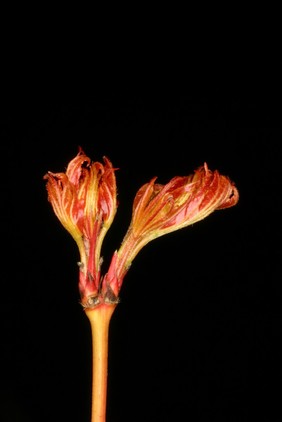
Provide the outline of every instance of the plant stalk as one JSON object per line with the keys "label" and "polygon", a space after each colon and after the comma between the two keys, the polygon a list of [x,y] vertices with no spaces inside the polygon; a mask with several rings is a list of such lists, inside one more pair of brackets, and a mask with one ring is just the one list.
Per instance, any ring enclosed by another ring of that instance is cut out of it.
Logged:
{"label": "plant stalk", "polygon": [[103,304],[93,309],[87,309],[85,312],[90,322],[92,337],[92,394],[91,417],[91,422],[106,422],[107,390],[108,366],[108,337],[110,321],[116,306],[112,304],[110,305]]}

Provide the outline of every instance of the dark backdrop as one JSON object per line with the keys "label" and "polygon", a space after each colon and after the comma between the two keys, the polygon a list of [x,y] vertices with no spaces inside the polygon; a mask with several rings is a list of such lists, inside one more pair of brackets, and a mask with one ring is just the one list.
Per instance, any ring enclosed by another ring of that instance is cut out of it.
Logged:
{"label": "dark backdrop", "polygon": [[58,93],[41,90],[9,92],[1,102],[1,259],[0,354],[0,421],[89,421],[91,374],[91,341],[88,321],[79,304],[78,287],[78,252],[74,242],[55,217],[48,201],[43,176],[47,171],[60,172],[77,153],[79,145],[96,162],[106,155],[118,169],[117,176],[119,206],[117,216],[105,240],[103,252],[106,266],[114,250],[119,246],[130,220],[132,201],[138,188],[155,176],[164,184],[174,176],[190,174],[204,162],[233,179],[239,189],[240,199],[236,207],[216,212],[201,222],[153,241],[140,252],[125,278],[121,293],[121,301],[114,313],[110,328],[108,414],[108,422],[160,422],[184,420],[196,422],[219,421],[250,421],[258,411],[265,421],[281,421],[281,335],[282,323],[281,300],[281,242],[280,238],[281,200],[281,98],[276,91],[240,89],[215,90],[211,93],[153,90],[115,93],[110,90]]}

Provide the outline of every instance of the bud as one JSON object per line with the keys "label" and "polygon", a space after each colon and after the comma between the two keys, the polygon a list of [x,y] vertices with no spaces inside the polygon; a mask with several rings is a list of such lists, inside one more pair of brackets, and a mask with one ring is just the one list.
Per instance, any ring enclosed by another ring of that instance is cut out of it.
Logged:
{"label": "bud", "polygon": [[178,176],[173,178],[165,185],[155,183],[156,178],[154,178],[148,183],[142,186],[137,193],[134,200],[131,223],[120,248],[116,253],[111,264],[107,277],[115,292],[119,291],[123,279],[133,260],[139,251],[148,243],[152,240],[169,233],[186,227],[205,218],[214,211],[234,206],[238,202],[239,196],[238,191],[233,182],[226,176],[220,175],[218,171],[210,171],[205,163],[191,175],[183,177]]}
{"label": "bud", "polygon": [[99,293],[100,286],[101,246],[106,233],[110,226],[114,218],[117,208],[115,174],[111,162],[104,156],[104,165],[98,162],[92,162],[84,153],[81,148],[77,155],[69,164],[65,173],[56,173],[48,172],[44,177],[47,181],[48,198],[51,203],[55,213],[62,224],[75,240],[79,249],[80,255],[79,270],[80,268],[79,287],[83,304],[90,295],[94,302]]}

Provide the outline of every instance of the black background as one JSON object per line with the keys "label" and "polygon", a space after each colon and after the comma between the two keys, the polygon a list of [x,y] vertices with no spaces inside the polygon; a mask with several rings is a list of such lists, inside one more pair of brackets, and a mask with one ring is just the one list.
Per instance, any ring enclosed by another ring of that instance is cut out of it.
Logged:
{"label": "black background", "polygon": [[178,89],[112,90],[106,89],[59,92],[38,88],[10,91],[1,102],[1,244],[1,290],[0,421],[90,421],[91,341],[89,323],[79,303],[77,262],[79,258],[75,243],[56,218],[48,202],[43,176],[47,171],[62,172],[77,153],[79,145],[96,162],[106,155],[118,169],[116,173],[119,205],[117,216],[105,239],[103,251],[105,269],[113,252],[120,244],[130,221],[132,201],[138,188],[156,175],[159,183],[167,183],[173,176],[190,174],[206,161],[212,170],[217,169],[235,182],[240,194],[239,204],[232,208],[216,212],[201,222],[153,241],[139,253],[124,280],[120,302],[111,321],[109,347],[108,422],[159,422],[189,420],[196,422],[219,421],[249,421],[258,413],[264,421],[281,421],[281,334],[282,326],[281,303],[281,193],[281,95],[272,87],[253,87],[223,88],[210,92]]}

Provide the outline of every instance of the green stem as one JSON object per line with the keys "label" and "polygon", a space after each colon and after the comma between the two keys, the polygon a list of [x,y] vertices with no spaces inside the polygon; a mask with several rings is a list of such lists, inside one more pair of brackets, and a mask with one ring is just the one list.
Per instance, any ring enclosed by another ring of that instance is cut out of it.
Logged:
{"label": "green stem", "polygon": [[116,305],[107,305],[103,304],[93,309],[88,309],[85,311],[91,325],[92,341],[92,399],[91,422],[106,422],[107,389],[108,365],[108,336],[111,317],[115,309]]}

